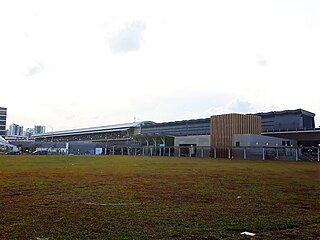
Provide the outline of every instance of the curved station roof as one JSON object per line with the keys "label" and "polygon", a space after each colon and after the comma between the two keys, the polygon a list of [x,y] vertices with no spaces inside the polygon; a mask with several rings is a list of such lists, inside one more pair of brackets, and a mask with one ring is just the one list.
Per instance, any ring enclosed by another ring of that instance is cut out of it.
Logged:
{"label": "curved station roof", "polygon": [[77,129],[49,132],[41,134],[36,134],[31,137],[37,138],[52,137],[58,137],[76,135],[93,134],[98,133],[117,132],[130,130],[128,129],[138,127],[143,123],[139,122],[136,122],[132,123],[128,123],[111,125],[95,127]]}

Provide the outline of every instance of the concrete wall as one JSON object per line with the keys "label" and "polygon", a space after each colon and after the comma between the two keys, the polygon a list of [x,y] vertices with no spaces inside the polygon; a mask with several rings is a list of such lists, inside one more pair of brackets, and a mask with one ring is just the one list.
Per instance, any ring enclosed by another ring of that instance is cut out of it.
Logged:
{"label": "concrete wall", "polygon": [[235,133],[234,138],[233,146],[237,146],[237,142],[239,142],[239,147],[250,147],[254,146],[259,147],[263,146],[274,147],[289,146],[294,145],[292,146],[297,146],[297,141],[289,139],[280,138],[264,136],[260,135],[252,134],[236,134]]}

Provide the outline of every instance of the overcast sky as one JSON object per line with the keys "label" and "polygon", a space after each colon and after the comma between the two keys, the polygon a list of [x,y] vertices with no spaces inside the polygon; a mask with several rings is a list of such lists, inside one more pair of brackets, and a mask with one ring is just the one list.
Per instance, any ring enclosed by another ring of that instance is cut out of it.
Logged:
{"label": "overcast sky", "polygon": [[320,0],[300,0],[263,0],[178,1],[154,0],[138,1],[74,0],[4,1],[0,0],[0,106],[8,108],[7,126],[14,123],[30,128],[36,124],[53,126],[54,130],[99,126],[120,123],[149,120],[159,122],[208,117],[214,114],[235,112],[240,113],[250,113],[301,108],[316,113],[316,125],[320,123]]}

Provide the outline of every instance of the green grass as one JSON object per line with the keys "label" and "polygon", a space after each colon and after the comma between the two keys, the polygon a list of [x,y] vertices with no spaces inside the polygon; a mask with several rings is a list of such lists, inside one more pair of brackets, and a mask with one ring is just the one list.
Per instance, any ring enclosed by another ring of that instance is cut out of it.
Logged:
{"label": "green grass", "polygon": [[[42,236],[51,239],[249,239],[239,233],[246,231],[257,233],[254,239],[319,239],[320,217],[320,165],[315,163],[262,161],[249,161],[183,158],[107,156],[2,156],[0,158],[0,239],[35,239]],[[121,206],[100,206],[86,203],[104,204],[123,203],[140,203],[135,205]]]}

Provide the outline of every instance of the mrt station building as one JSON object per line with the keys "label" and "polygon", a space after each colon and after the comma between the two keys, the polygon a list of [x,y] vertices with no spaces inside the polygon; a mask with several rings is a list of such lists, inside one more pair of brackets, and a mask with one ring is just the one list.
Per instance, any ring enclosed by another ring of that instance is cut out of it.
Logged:
{"label": "mrt station building", "polygon": [[[233,147],[241,147],[250,143],[252,146],[252,139],[260,139],[256,142],[265,142],[270,143],[277,142],[270,138],[277,138],[288,145],[318,146],[320,143],[320,129],[314,128],[314,118],[315,114],[301,109],[284,111],[252,114],[232,114],[214,115],[209,118],[188,120],[157,123],[149,121],[120,124],[96,127],[50,132],[34,135],[35,140],[37,144],[49,144],[53,145],[63,142],[68,143],[69,147],[78,142],[89,144],[94,148],[103,148],[102,153],[110,153],[112,148],[113,153],[124,154],[128,153],[129,149],[148,148],[164,148],[185,147],[186,149],[198,147],[215,149],[214,155],[218,157],[228,157],[227,149]],[[85,154],[89,151],[82,152],[80,148],[74,147],[78,150],[74,154]],[[173,153],[170,149],[167,154]],[[189,151],[183,154],[189,155]]]}

